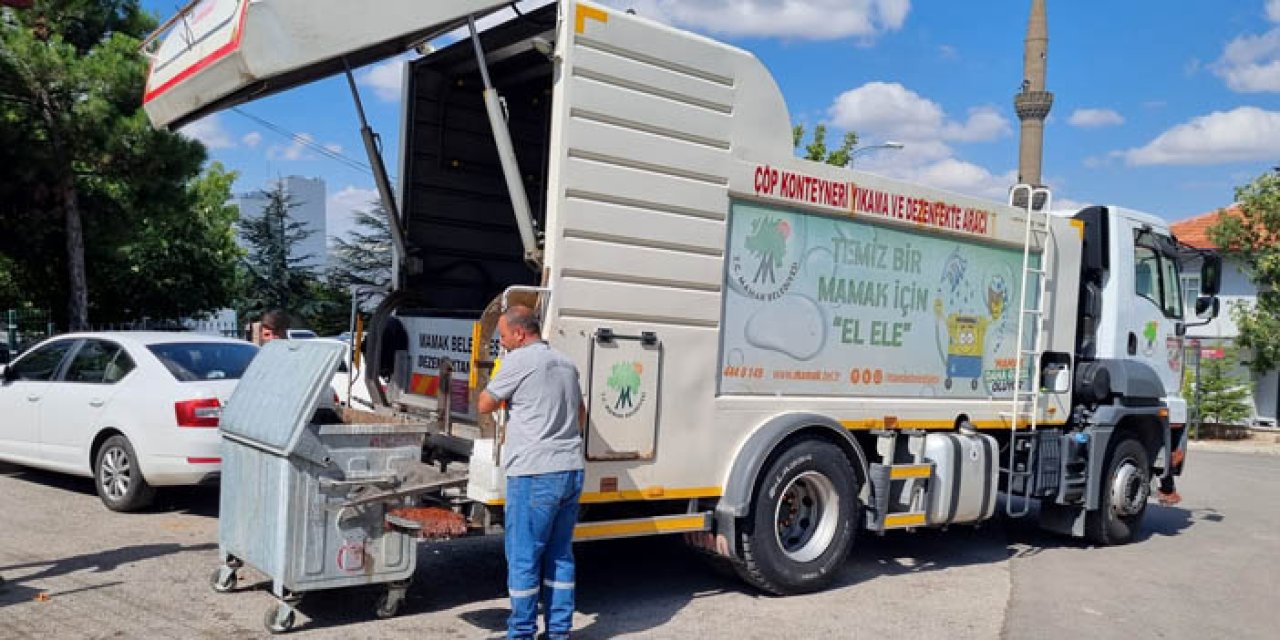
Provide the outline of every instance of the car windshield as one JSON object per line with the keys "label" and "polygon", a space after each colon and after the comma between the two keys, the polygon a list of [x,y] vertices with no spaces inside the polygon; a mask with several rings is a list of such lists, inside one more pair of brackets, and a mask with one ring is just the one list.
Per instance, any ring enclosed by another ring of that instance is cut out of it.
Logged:
{"label": "car windshield", "polygon": [[150,345],[148,349],[159,359],[176,379],[182,382],[229,379],[234,380],[240,378],[258,351],[257,346],[247,343],[192,342],[194,343],[170,343]]}

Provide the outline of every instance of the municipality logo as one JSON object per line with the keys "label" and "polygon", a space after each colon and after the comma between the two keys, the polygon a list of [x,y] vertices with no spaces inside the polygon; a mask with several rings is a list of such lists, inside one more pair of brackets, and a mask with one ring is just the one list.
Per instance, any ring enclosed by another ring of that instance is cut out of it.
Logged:
{"label": "municipality logo", "polygon": [[799,272],[799,261],[788,254],[792,244],[793,226],[785,217],[766,215],[755,218],[750,224],[750,232],[743,245],[746,255],[736,251],[732,263],[732,276],[740,290],[756,300],[771,301],[782,297],[794,282]]}
{"label": "municipality logo", "polygon": [[647,398],[647,393],[641,390],[643,367],[642,363],[633,361],[615,363],[612,367],[606,385],[607,389],[601,394],[601,400],[606,412],[616,418],[629,418],[638,412]]}

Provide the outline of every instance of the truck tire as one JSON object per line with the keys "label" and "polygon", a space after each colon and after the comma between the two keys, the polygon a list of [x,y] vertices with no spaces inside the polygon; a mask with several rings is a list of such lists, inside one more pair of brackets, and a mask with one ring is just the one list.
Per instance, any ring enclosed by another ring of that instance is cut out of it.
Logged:
{"label": "truck tire", "polygon": [[1106,471],[1101,488],[1100,508],[1086,514],[1086,537],[1095,544],[1108,546],[1127,544],[1135,539],[1145,515],[1150,489],[1151,475],[1148,453],[1140,441],[1131,435],[1125,434],[1114,440],[1104,467]]}
{"label": "truck tire", "polygon": [[752,508],[740,535],[742,561],[736,565],[739,575],[749,583],[766,592],[776,595],[788,595],[816,591],[830,583],[846,560],[854,538],[859,508],[857,482],[850,461],[837,446],[819,439],[805,439],[795,442],[774,456],[761,477],[752,502]]}

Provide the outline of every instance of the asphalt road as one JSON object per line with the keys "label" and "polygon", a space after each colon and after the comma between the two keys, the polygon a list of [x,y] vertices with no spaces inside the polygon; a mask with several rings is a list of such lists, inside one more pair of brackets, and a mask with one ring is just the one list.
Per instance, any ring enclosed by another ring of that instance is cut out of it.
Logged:
{"label": "asphalt road", "polygon": [[[1143,541],[1124,547],[1099,549],[1041,532],[1029,523],[996,521],[982,527],[862,537],[834,587],[822,593],[794,598],[767,598],[720,574],[673,539],[637,539],[579,546],[579,610],[575,623],[577,638],[868,638],[929,637],[968,638],[1274,638],[1280,625],[1280,456],[1195,452],[1180,487],[1186,501],[1176,509],[1151,505]],[[102,508],[87,481],[0,465],[0,621],[0,638],[188,638],[263,637],[262,616],[273,601],[260,574],[245,570],[237,593],[215,594],[207,580],[216,565],[216,492],[211,490],[162,492],[159,507],[143,514],[114,514]],[[426,637],[435,638],[499,638],[507,617],[501,541],[494,538],[422,545],[414,587],[399,617],[383,621],[372,618],[376,589],[310,593],[301,604],[298,638]]]}

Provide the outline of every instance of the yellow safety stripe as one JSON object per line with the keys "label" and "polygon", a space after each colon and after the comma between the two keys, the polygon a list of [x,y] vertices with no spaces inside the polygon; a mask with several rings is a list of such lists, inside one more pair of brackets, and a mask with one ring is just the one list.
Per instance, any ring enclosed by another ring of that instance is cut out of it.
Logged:
{"label": "yellow safety stripe", "polygon": [[576,525],[574,532],[574,540],[584,540],[599,538],[699,531],[708,529],[705,515],[690,515],[690,516],[659,518],[617,522],[585,523]]}
{"label": "yellow safety stripe", "polygon": [[[949,430],[955,427],[955,420],[906,420],[898,419],[895,429],[943,430]],[[863,420],[844,420],[839,423],[848,430],[870,430],[886,428],[884,419],[865,419]],[[977,429],[1008,429],[1010,423],[1006,420],[976,420],[971,422]],[[1060,426],[1064,425],[1066,421],[1039,421],[1038,426],[1045,427]],[[1020,429],[1028,428],[1025,422],[1021,424]]]}
{"label": "yellow safety stripe", "polygon": [[915,526],[921,526],[926,524],[926,516],[922,513],[910,513],[906,514],[899,514],[889,515],[885,517],[884,524],[884,528],[891,528]]}
{"label": "yellow safety stripe", "polygon": [[927,465],[913,465],[909,466],[895,466],[890,468],[890,480],[917,478],[927,478],[931,477],[931,466]]}
{"label": "yellow safety stripe", "polygon": [[[723,490],[719,487],[664,488],[655,486],[636,490],[625,490],[613,492],[582,492],[579,502],[583,504],[634,501],[671,500],[699,498],[714,498],[723,496]],[[505,499],[492,500],[484,503],[491,506],[497,506],[505,504]]]}
{"label": "yellow safety stripe", "polygon": [[608,14],[600,9],[579,4],[576,6],[575,17],[575,32],[580,34],[584,32],[587,19],[591,19],[596,20],[602,23],[607,23],[608,19]]}

